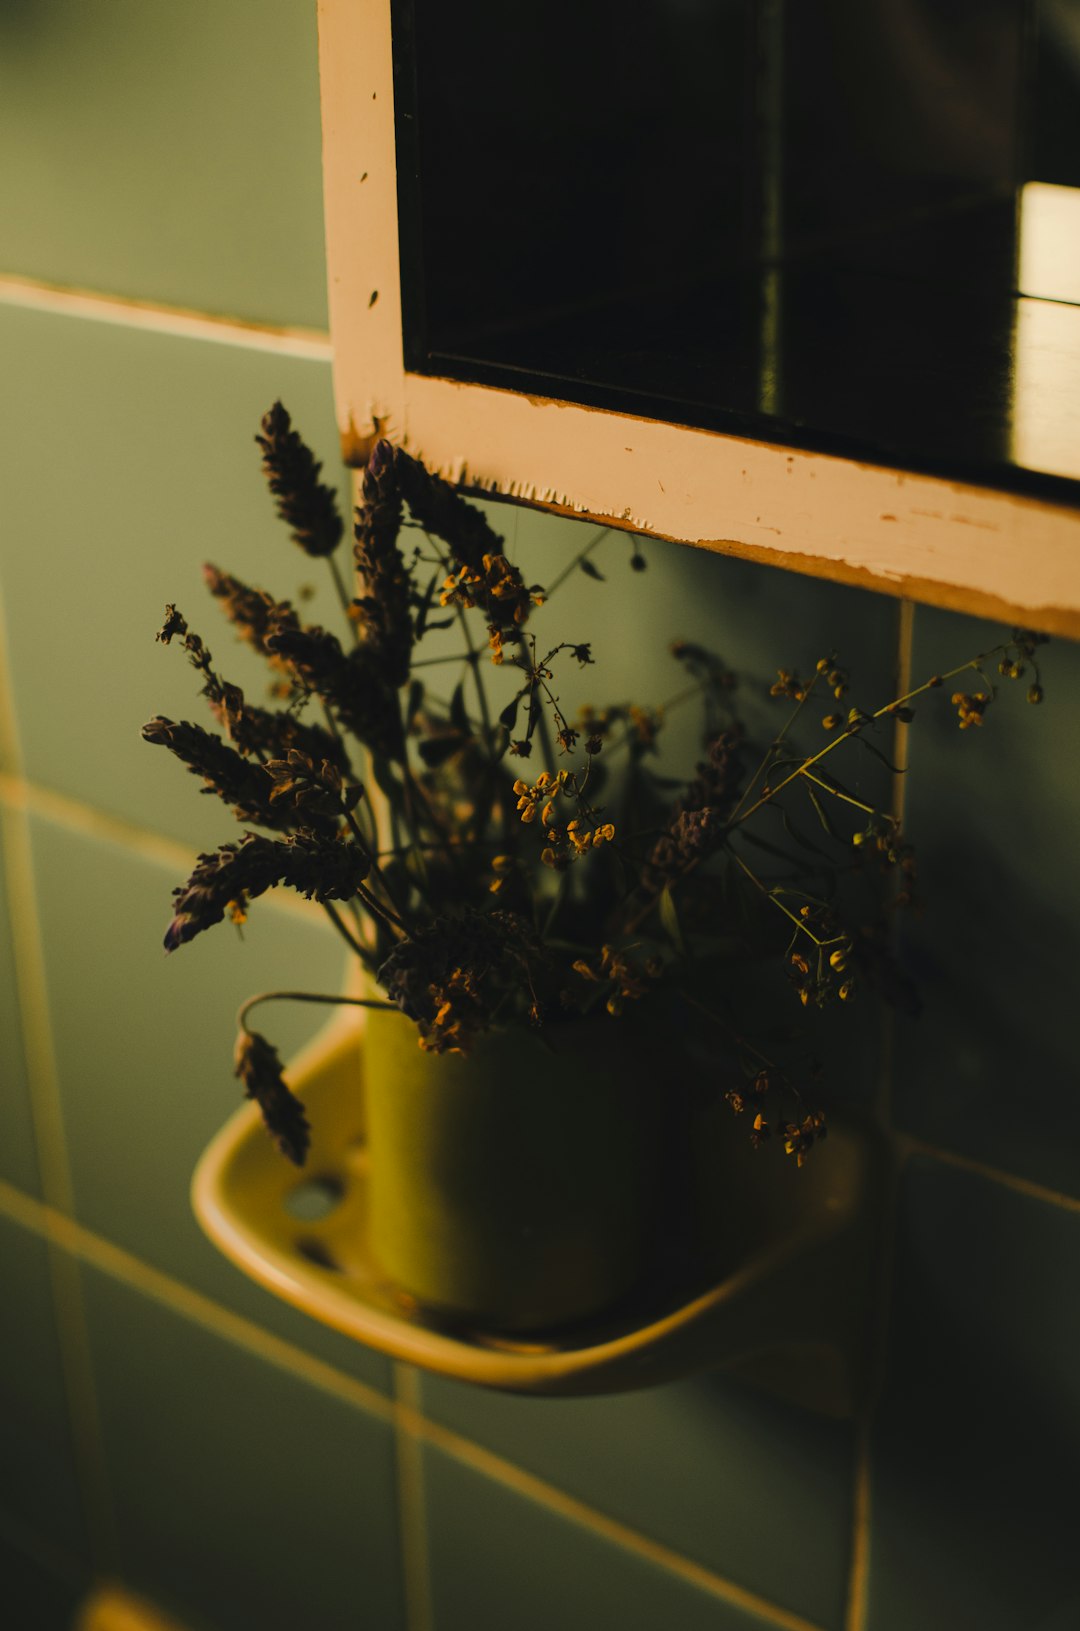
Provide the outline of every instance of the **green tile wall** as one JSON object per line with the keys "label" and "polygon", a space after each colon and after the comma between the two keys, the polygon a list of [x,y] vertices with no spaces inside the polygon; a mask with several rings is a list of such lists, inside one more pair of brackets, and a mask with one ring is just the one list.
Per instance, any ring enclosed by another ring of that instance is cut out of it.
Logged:
{"label": "green tile wall", "polygon": [[1080,1591],[1072,1561],[1080,1519],[1080,1368],[1076,1363],[1080,1337],[1080,1214],[1045,1205],[974,1176],[955,1174],[921,1161],[913,1163],[904,1186],[896,1293],[897,1338],[875,1438],[875,1506],[872,1539],[872,1623],[876,1631],[905,1631],[914,1626],[978,1625],[980,1631],[1049,1630],[1080,1622]]}
{"label": "green tile wall", "polygon": [[276,1369],[92,1270],[86,1276],[90,1345],[125,1574],[146,1598],[170,1609],[189,1627],[217,1631],[248,1631],[254,1625],[287,1631],[306,1623],[337,1631],[358,1626],[401,1631],[403,1623],[392,1427],[384,1421]]}
{"label": "green tile wall", "polygon": [[[383,1390],[388,1386],[388,1368],[382,1358],[339,1338],[251,1284],[207,1242],[191,1211],[187,1188],[198,1155],[240,1100],[231,1061],[235,1011],[248,995],[294,983],[297,957],[313,990],[340,990],[346,962],[337,935],[316,916],[310,921],[255,905],[243,936],[204,937],[168,957],[160,946],[178,874],[113,842],[78,834],[45,820],[31,822],[34,875],[39,903],[54,1051],[78,1221],[135,1256]],[[266,1025],[287,1058],[317,1030],[326,1010],[284,1003]],[[170,1016],[198,1015],[198,1024],[184,1026]]]}
{"label": "green tile wall", "polygon": [[[0,302],[0,591],[17,739],[0,764],[5,872],[0,872],[0,1270],[7,1320],[0,1358],[0,1566],[19,1627],[60,1631],[87,1580],[113,1575],[202,1631],[315,1624],[387,1631],[670,1625],[684,1631],[1074,1631],[1080,1612],[1071,1556],[1078,1525],[1080,1129],[1071,1000],[1076,954],[1079,650],[1052,644],[1041,711],[1008,694],[981,732],[958,733],[946,694],[919,708],[904,795],[928,899],[902,946],[927,995],[922,1018],[891,1025],[864,1004],[833,1059],[832,1092],[869,1107],[887,1087],[900,1174],[892,1257],[879,1276],[886,1320],[879,1403],[854,1422],[829,1421],[713,1374],[624,1398],[525,1401],[424,1378],[417,1417],[395,1415],[399,1375],[379,1356],[317,1327],[243,1278],[203,1240],[186,1198],[193,1161],[237,1100],[229,1060],[232,1010],[249,991],[293,978],[336,985],[343,961],[323,922],[256,906],[241,945],[223,929],[166,959],[160,947],[170,896],[194,852],[232,834],[230,819],[138,731],[149,714],[198,715],[193,677],[178,652],[154,643],[166,601],[178,602],[228,675],[257,695],[266,677],[230,636],[200,584],[206,558],[288,596],[314,584],[313,616],[329,607],[326,585],[274,522],[252,438],[262,412],[280,395],[340,486],[328,364],[275,353],[272,336],[233,332],[225,344],[18,304]],[[270,324],[326,324],[313,2],[22,0],[0,7],[0,273]],[[593,556],[606,581],[576,576],[537,620],[596,648],[579,700],[659,700],[681,684],[665,648],[673,637],[706,641],[756,678],[742,700],[757,729],[770,731],[769,675],[838,648],[857,671],[858,701],[881,700],[899,656],[896,605],[883,597],[655,544],[645,574],[630,572],[628,540],[612,535]],[[513,555],[549,583],[590,534],[586,525],[489,505]],[[992,636],[967,618],[919,610],[913,622],[916,674],[976,649]],[[690,710],[672,716],[668,752],[692,750]],[[288,1051],[311,1029],[284,1013],[274,1032]],[[863,784],[882,790],[882,767],[866,754]]]}
{"label": "green tile wall", "polygon": [[5,1608],[21,1631],[69,1631],[74,1616],[87,1591],[89,1572],[63,1564],[59,1566],[5,1534],[0,1533],[0,1568],[4,1582]]}
{"label": "green tile wall", "polygon": [[[843,1626],[851,1530],[851,1473],[854,1439],[850,1424],[828,1421],[710,1375],[636,1393],[597,1399],[552,1400],[488,1394],[437,1378],[423,1380],[424,1407],[435,1419],[647,1536],[825,1627]],[[781,1549],[774,1544],[777,1532],[787,1537]]]}
{"label": "green tile wall", "polygon": [[262,415],[280,395],[308,439],[332,456],[336,445],[328,364],[0,305],[0,352],[8,364],[0,425],[4,445],[21,449],[5,475],[5,586],[14,695],[26,773],[40,782],[109,812],[205,847],[221,842],[221,812],[193,794],[167,753],[141,742],[140,727],[153,713],[188,719],[202,705],[180,649],[155,643],[167,602],[174,602],[203,635],[226,677],[264,697],[267,673],[237,641],[202,584],[201,565],[210,560],[288,599],[307,583],[317,591],[310,608],[313,621],[326,614],[325,572],[293,546],[274,516],[253,438]]}
{"label": "green tile wall", "polygon": [[[1025,701],[1032,670],[1017,681],[1006,680],[982,727],[960,734],[948,709],[926,709],[925,727],[912,735],[912,772],[908,806],[911,828],[920,835],[927,910],[908,930],[908,955],[923,977],[926,1004],[919,1021],[902,1026],[897,1114],[901,1126],[923,1138],[1080,1197],[1080,1103],[1073,1004],[1066,996],[1073,983],[1080,915],[1080,875],[1076,847],[1080,786],[1076,703],[1080,695],[1080,647],[1059,641],[1039,656],[1047,699],[1036,707]],[[915,657],[922,671],[942,666],[959,647],[976,653],[1002,638],[993,625],[924,610],[917,619]],[[934,909],[944,891],[949,910]]]}
{"label": "green tile wall", "polygon": [[4,1218],[0,1218],[0,1284],[3,1288],[5,1311],[5,1339],[0,1348],[0,1512],[6,1520],[30,1531],[70,1556],[85,1556],[87,1545],[73,1455],[62,1362],[53,1313],[48,1250],[39,1237]]}
{"label": "green tile wall", "polygon": [[431,1584],[435,1624],[443,1631],[513,1625],[516,1631],[544,1631],[557,1625],[563,1631],[585,1631],[606,1624],[632,1631],[650,1631],[658,1625],[678,1626],[681,1631],[764,1631],[764,1621],[592,1533],[432,1450],[425,1458],[428,1494],[427,1519],[431,1536]]}
{"label": "green tile wall", "polygon": [[326,326],[315,7],[298,0],[186,0],[182,6],[132,0],[14,0],[0,7],[0,148],[18,159],[4,165],[0,184],[0,271],[267,323]]}

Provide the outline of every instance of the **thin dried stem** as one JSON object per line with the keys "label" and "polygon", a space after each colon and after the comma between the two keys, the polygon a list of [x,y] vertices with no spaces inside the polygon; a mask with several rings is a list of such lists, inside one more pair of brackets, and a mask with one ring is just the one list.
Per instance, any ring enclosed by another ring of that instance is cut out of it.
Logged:
{"label": "thin dried stem", "polygon": [[247,999],[238,1010],[236,1022],[237,1028],[248,1035],[252,1034],[247,1023],[247,1017],[254,1008],[266,1002],[287,1000],[315,1004],[342,1006],[353,1006],[375,1009],[398,1011],[395,1004],[377,999],[366,999],[344,996],[282,989],[266,991]]}

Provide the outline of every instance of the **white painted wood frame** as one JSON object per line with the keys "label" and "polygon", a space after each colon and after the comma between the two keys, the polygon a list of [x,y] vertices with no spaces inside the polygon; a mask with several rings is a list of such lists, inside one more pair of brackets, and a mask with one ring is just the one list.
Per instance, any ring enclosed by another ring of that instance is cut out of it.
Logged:
{"label": "white painted wood frame", "polygon": [[346,460],[361,465],[374,436],[384,432],[463,487],[655,536],[1080,638],[1080,511],[1059,503],[736,436],[714,433],[496,388],[405,372],[402,352],[390,0],[318,0],[330,307],[337,413]]}

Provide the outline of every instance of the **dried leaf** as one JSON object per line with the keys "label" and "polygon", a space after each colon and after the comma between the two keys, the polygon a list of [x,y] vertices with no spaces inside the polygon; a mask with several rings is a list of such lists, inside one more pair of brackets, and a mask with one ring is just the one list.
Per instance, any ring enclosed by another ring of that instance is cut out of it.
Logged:
{"label": "dried leaf", "polygon": [[821,801],[814,789],[809,783],[805,783],[807,792],[823,828],[830,837],[840,842],[842,840],[835,830]]}
{"label": "dried leaf", "polygon": [[451,699],[449,713],[450,721],[457,731],[464,736],[470,735],[470,726],[464,702],[464,679],[454,689]]}
{"label": "dried leaf", "polygon": [[686,956],[686,948],[672,892],[669,886],[665,885],[661,891],[658,900],[660,921],[670,941],[680,956]]}
{"label": "dried leaf", "polygon": [[430,768],[436,768],[444,763],[464,747],[469,738],[455,732],[423,739],[418,742],[418,753],[424,764]]}

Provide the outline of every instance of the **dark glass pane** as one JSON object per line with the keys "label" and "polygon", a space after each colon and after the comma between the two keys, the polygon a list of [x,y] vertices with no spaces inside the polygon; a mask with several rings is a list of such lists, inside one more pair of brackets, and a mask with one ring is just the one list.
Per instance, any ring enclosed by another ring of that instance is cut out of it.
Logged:
{"label": "dark glass pane", "polygon": [[[1026,179],[1080,188],[1080,0],[1040,0],[1031,67],[1031,134]],[[1075,252],[1080,259],[1080,245]]]}
{"label": "dark glass pane", "polygon": [[[1080,477],[1080,215],[1061,227],[1080,178],[1080,0],[811,0],[552,0],[544,7],[507,6],[503,0],[395,0],[395,19],[406,356],[409,368],[496,383],[589,403],[1015,485]],[[1026,347],[1046,371],[1046,313],[1033,324],[1017,291],[1067,305],[1054,319],[1054,425],[1040,428]]]}

